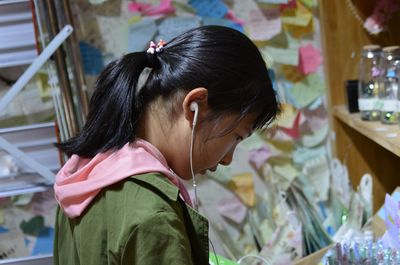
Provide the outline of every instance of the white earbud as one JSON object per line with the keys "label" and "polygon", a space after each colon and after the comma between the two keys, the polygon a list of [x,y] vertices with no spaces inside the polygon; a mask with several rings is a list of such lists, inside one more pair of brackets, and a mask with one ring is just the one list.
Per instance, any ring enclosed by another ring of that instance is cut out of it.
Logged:
{"label": "white earbud", "polygon": [[198,112],[199,107],[197,102],[193,101],[194,102],[191,102],[190,106],[190,110],[195,112],[194,114],[193,123],[193,125],[192,123],[193,127],[197,124]]}

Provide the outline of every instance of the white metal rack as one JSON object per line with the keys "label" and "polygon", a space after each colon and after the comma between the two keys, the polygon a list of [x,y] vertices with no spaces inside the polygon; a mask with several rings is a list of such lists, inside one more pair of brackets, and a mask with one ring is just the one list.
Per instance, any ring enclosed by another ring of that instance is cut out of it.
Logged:
{"label": "white metal rack", "polygon": [[[45,123],[0,129],[0,156],[8,154],[19,161],[19,167],[20,171],[6,176],[0,176],[0,198],[18,195],[45,191],[51,187],[54,180],[55,172],[60,168],[59,154],[54,144],[56,140],[54,123]],[[8,38],[2,38],[0,45],[0,68],[26,65],[30,65],[13,86],[0,99],[0,113],[5,110],[8,105],[71,34],[73,30],[72,26],[66,25],[43,50],[41,54],[37,56],[34,32],[26,32],[29,40],[24,42],[24,38],[17,34],[19,30],[13,28],[28,29],[32,16],[28,0],[0,0],[0,32]],[[0,264],[17,265],[49,265],[53,264],[52,254],[0,260]]]}

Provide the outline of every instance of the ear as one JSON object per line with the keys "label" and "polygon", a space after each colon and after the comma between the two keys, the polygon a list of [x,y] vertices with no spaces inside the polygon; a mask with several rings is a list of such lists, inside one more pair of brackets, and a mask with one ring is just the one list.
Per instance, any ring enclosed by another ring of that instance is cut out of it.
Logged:
{"label": "ear", "polygon": [[183,112],[185,116],[185,119],[189,121],[192,127],[192,124],[194,116],[194,112],[190,108],[190,104],[195,101],[198,105],[198,112],[199,120],[201,120],[201,118],[206,112],[208,108],[208,91],[206,88],[202,87],[198,87],[188,92],[184,99],[182,104]]}

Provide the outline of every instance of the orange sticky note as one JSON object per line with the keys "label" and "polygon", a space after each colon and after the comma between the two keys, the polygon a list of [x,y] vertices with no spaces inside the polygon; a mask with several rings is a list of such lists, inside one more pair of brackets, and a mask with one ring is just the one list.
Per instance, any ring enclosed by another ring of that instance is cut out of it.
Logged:
{"label": "orange sticky note", "polygon": [[280,69],[282,73],[286,80],[290,81],[294,83],[300,82],[305,79],[306,75],[301,72],[297,66],[283,65],[281,65]]}

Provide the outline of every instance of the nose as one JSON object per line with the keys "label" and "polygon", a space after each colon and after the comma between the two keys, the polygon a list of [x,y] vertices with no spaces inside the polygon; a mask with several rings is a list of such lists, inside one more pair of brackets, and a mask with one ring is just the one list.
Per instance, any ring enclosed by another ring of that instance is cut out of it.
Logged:
{"label": "nose", "polygon": [[222,158],[219,164],[224,165],[222,166],[227,166],[231,164],[233,157],[233,151],[231,151]]}

